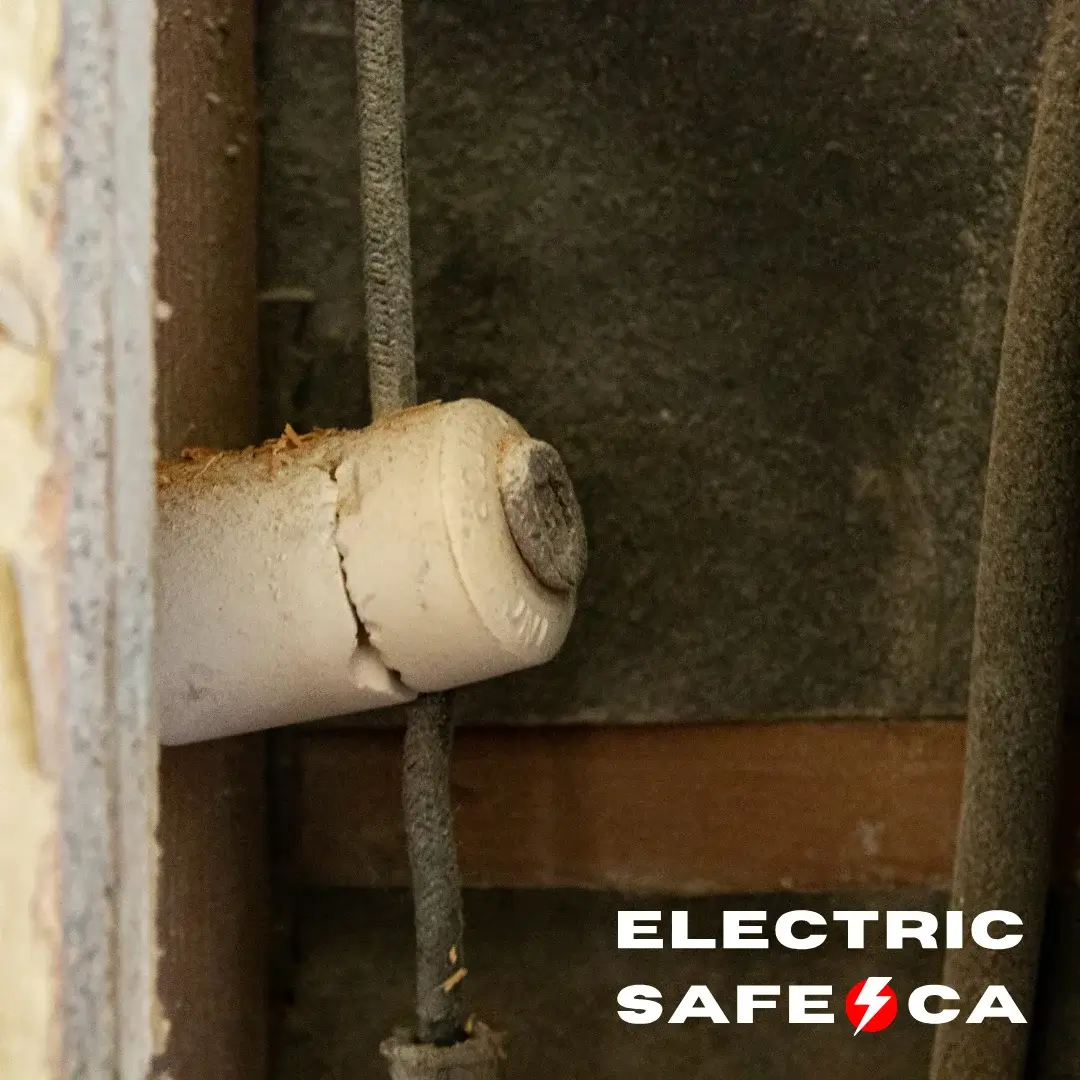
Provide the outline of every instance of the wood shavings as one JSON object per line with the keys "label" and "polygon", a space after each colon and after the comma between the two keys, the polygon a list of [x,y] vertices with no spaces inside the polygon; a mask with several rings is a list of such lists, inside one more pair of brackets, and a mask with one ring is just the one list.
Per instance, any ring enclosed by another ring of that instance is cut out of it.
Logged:
{"label": "wood shavings", "polygon": [[[307,433],[300,434],[288,423],[281,435],[241,450],[222,450],[210,447],[192,446],[182,449],[178,456],[181,463],[196,464],[201,466],[194,474],[183,470],[179,475],[187,479],[198,478],[211,469],[217,470],[217,466],[228,467],[230,462],[242,459],[248,460],[266,458],[271,475],[276,475],[277,466],[284,461],[291,464],[296,459],[291,455],[298,454],[302,460],[318,464],[322,441],[343,434],[335,429],[315,429]],[[175,478],[173,472],[177,465],[177,461],[158,461],[157,484],[159,489],[168,487]]]}
{"label": "wood shavings", "polygon": [[210,457],[207,461],[196,475],[199,477],[206,473],[209,468],[221,460],[224,456],[224,452],[220,452]]}
{"label": "wood shavings", "polygon": [[449,994],[455,987],[461,983],[468,973],[466,968],[459,968],[454,972],[440,985],[444,993]]}
{"label": "wood shavings", "polygon": [[290,423],[286,423],[283,433],[275,439],[268,440],[259,447],[256,452],[269,452],[270,459],[269,464],[271,475],[275,475],[277,466],[281,458],[290,450],[300,449],[304,444],[324,434],[320,429],[302,435],[297,433]]}

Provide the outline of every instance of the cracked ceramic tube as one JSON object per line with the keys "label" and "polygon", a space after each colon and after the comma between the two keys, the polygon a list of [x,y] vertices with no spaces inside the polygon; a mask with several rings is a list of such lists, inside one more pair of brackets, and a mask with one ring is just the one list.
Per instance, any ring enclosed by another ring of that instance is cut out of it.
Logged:
{"label": "cracked ceramic tube", "polygon": [[421,692],[444,690],[545,663],[558,653],[570,626],[586,549],[580,513],[560,463],[552,470],[550,446],[533,441],[507,414],[482,401],[470,400],[403,411],[358,432],[323,432],[278,440],[241,452],[199,451],[159,467],[157,694],[163,744],[179,744],[405,703]]}

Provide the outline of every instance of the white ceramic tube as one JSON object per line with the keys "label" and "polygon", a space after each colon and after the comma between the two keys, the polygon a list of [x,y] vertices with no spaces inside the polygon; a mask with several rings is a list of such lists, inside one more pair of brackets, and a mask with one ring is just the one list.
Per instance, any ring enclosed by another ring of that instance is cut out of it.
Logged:
{"label": "white ceramic tube", "polygon": [[527,564],[505,513],[498,470],[507,453],[531,441],[519,424],[490,404],[471,400],[407,410],[359,432],[323,432],[300,438],[293,436],[236,454],[201,451],[159,468],[157,692],[162,742],[170,746],[411,701],[419,692],[443,690],[544,663],[561,648],[573,615],[576,592],[542,585]]}

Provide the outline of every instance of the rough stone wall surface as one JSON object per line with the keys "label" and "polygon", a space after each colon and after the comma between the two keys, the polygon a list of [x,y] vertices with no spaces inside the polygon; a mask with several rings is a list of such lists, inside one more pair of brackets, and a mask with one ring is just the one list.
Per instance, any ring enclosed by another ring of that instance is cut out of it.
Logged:
{"label": "rough stone wall surface", "polygon": [[[562,657],[547,669],[472,689],[459,697],[462,718],[627,721],[778,715],[945,714],[964,709],[983,475],[1013,235],[1027,145],[1046,3],[727,0],[717,3],[634,0],[508,5],[489,0],[427,0],[408,5],[410,179],[421,395],[487,397],[562,450],[583,500],[593,555],[577,622]],[[267,426],[362,425],[366,414],[351,0],[269,0],[262,15],[264,408]]]}

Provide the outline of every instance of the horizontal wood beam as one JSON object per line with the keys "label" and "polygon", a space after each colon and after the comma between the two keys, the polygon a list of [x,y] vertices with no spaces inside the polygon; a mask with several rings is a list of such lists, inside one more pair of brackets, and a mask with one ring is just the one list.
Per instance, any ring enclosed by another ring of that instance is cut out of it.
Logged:
{"label": "horizontal wood beam", "polygon": [[[847,886],[948,885],[963,772],[964,726],[962,719],[938,720],[792,721],[716,726],[621,728],[466,729],[457,734],[454,784],[462,867],[467,885],[478,887],[584,887],[688,894],[767,890],[809,891]],[[299,743],[301,790],[299,797],[301,879],[310,886],[402,886],[408,881],[398,796],[400,732],[370,730],[301,736]],[[1076,827],[1063,830],[1067,846],[1075,850]]]}
{"label": "horizontal wood beam", "polygon": [[[473,886],[576,886],[687,893],[775,889],[807,890],[854,884],[943,884],[948,880],[961,786],[964,733],[961,720],[936,721],[810,721],[658,728],[465,729],[457,735],[454,783],[463,874]],[[306,736],[300,741],[300,858],[303,880],[316,885],[382,886],[408,883],[399,807],[399,732],[372,731]]]}

